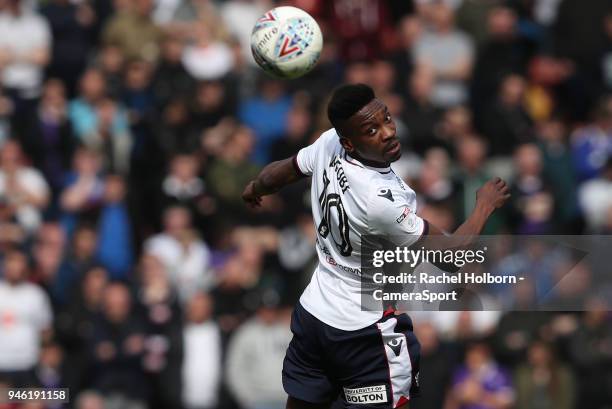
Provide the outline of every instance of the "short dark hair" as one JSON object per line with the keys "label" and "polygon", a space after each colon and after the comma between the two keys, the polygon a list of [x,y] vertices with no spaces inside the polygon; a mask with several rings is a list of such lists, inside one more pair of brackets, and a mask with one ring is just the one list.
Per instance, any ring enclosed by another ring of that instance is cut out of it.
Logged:
{"label": "short dark hair", "polygon": [[364,84],[351,84],[347,85],[343,85],[335,89],[328,105],[327,114],[332,125],[337,129],[341,122],[347,120],[375,98],[374,90],[369,86]]}

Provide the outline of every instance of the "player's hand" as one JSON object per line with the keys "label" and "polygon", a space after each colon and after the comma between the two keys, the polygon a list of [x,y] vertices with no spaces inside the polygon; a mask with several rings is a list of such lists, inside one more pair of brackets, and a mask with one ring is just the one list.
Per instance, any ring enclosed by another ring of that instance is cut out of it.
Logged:
{"label": "player's hand", "polygon": [[253,208],[257,208],[261,206],[262,199],[261,195],[257,194],[255,188],[255,181],[252,181],[247,184],[242,194],[242,198],[249,206]]}
{"label": "player's hand", "polygon": [[484,206],[493,210],[497,209],[504,205],[506,201],[510,198],[509,188],[505,181],[498,177],[495,177],[484,184],[477,192],[477,206]]}

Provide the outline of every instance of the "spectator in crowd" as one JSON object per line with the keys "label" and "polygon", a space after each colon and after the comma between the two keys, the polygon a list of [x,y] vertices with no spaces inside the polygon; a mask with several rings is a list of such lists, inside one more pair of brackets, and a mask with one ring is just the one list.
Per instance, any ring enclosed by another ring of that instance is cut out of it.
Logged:
{"label": "spectator in crowd", "polygon": [[228,45],[214,38],[209,27],[204,25],[198,25],[191,34],[191,44],[186,47],[183,52],[182,61],[186,69],[190,75],[199,80],[213,80],[222,78],[231,71],[234,65],[234,55]]}
{"label": "spectator in crowd", "polygon": [[79,220],[95,221],[95,214],[101,206],[104,192],[104,182],[100,174],[101,167],[100,158],[97,153],[86,148],[79,148],[74,155],[72,172],[68,173],[66,177],[65,185],[59,200],[61,209],[63,213],[62,221],[69,236],[71,235]]}
{"label": "spectator in crowd", "polygon": [[271,290],[263,290],[261,297],[261,305],[257,311],[256,316],[243,324],[232,337],[228,347],[227,368],[227,382],[230,389],[240,404],[246,409],[280,409],[285,406],[286,394],[282,388],[281,375],[284,356],[292,335],[287,324],[289,320],[289,315],[286,309],[278,308],[279,294]]}
{"label": "spectator in crowd", "polygon": [[612,401],[611,390],[608,386],[611,379],[610,365],[612,364],[612,352],[609,347],[612,342],[612,328],[609,315],[609,304],[600,298],[595,298],[590,300],[585,312],[575,333],[570,337],[570,356],[577,372],[578,384],[578,394],[577,401],[580,402],[581,408],[590,409],[600,409]]}
{"label": "spectator in crowd", "polygon": [[281,137],[286,130],[286,117],[291,108],[291,101],[284,88],[282,83],[263,78],[260,81],[260,92],[258,96],[245,100],[239,108],[238,116],[241,121],[255,133],[255,147],[253,159],[260,164],[266,163],[269,159],[268,151],[272,143]]}
{"label": "spectator in crowd", "polygon": [[42,221],[42,213],[49,201],[50,195],[49,188],[41,172],[37,169],[26,165],[26,160],[18,142],[14,140],[8,140],[0,149],[0,195],[10,213],[23,230],[29,234],[33,234]]}
{"label": "spectator in crowd", "polygon": [[126,2],[122,10],[117,10],[115,15],[108,21],[103,33],[103,44],[109,44],[116,45],[124,56],[128,59],[138,58],[150,61],[155,61],[159,55],[159,42],[162,37],[162,30],[151,20],[151,15],[153,2],[150,0],[136,0],[132,2]]}
{"label": "spectator in crowd", "polygon": [[471,93],[470,98],[473,109],[478,113],[477,117],[481,118],[482,111],[490,104],[494,102],[501,82],[509,73],[524,73],[531,53],[532,45],[520,36],[517,26],[518,22],[516,13],[510,7],[495,7],[489,11],[486,22],[486,27],[488,31],[488,38],[478,51],[474,68]]}
{"label": "spectator in crowd", "polygon": [[573,81],[575,85],[568,90],[568,95],[574,115],[577,120],[583,120],[587,115],[590,107],[600,94],[599,81],[600,62],[598,58],[606,47],[605,22],[606,16],[610,14],[612,7],[607,0],[594,0],[588,8],[582,8],[578,0],[563,0],[559,6],[556,18],[550,33],[553,40],[554,51],[561,57],[571,60],[574,66]]}
{"label": "spectator in crowd", "polygon": [[579,199],[580,205],[584,213],[589,229],[593,232],[599,232],[603,231],[604,227],[608,220],[610,209],[612,209],[612,155],[602,170],[600,177],[591,180],[583,184],[579,191]]}
{"label": "spectator in crowd", "polygon": [[142,365],[142,359],[144,352],[146,328],[142,318],[136,313],[132,297],[126,285],[119,283],[111,283],[104,289],[102,303],[102,315],[94,321],[93,335],[89,347],[95,367],[94,369],[93,386],[104,394],[107,408],[112,409],[126,408],[135,409],[147,408],[146,404],[150,391]]}
{"label": "spectator in crowd", "polygon": [[108,272],[99,266],[92,266],[83,272],[77,285],[72,289],[70,302],[60,308],[57,314],[56,331],[57,340],[71,353],[66,355],[66,375],[65,385],[75,391],[92,386],[94,371],[94,362],[92,358],[90,348],[94,335],[94,322],[98,317],[102,310],[104,292],[108,282]]}
{"label": "spectator in crowd", "polygon": [[195,83],[194,79],[187,71],[182,61],[184,45],[178,36],[166,35],[161,45],[161,55],[155,72],[153,76],[153,87],[157,102],[163,107],[176,97],[179,100],[187,98],[192,92]]}
{"label": "spectator in crowd", "polygon": [[14,112],[14,105],[7,95],[0,89],[0,145],[4,143],[10,137],[11,133],[11,122],[12,116]]}
{"label": "spectator in crowd", "polygon": [[180,154],[171,159],[170,166],[170,171],[162,183],[162,191],[167,201],[171,203],[179,203],[191,209],[195,214],[198,202],[205,194],[205,186],[204,181],[198,176],[199,164],[198,158],[191,154]]}
{"label": "spectator in crowd", "polygon": [[420,384],[420,397],[410,404],[416,409],[437,409],[443,407],[445,396],[439,392],[437,385],[448,385],[451,375],[451,366],[448,362],[453,362],[454,356],[451,349],[448,344],[441,341],[438,336],[436,329],[432,323],[428,321],[424,321],[416,324],[415,331],[421,345],[421,359],[420,366],[424,378],[430,379],[430,382]]}
{"label": "spectator in crowd", "polygon": [[454,192],[454,187],[450,178],[450,161],[448,153],[440,148],[431,148],[425,153],[419,176],[419,181],[418,185],[420,194],[429,202],[444,203],[448,201]]}
{"label": "spectator in crowd", "polygon": [[[248,318],[253,311],[252,300],[254,296],[255,287],[261,275],[261,251],[258,245],[253,242],[249,244],[244,244],[231,255],[219,269],[219,277],[217,285],[212,289],[210,294],[214,301],[215,309],[215,317],[223,334],[226,338]],[[245,246],[252,249],[244,251]]]}
{"label": "spectator in crowd", "polygon": [[533,141],[533,122],[524,108],[525,79],[518,74],[511,74],[504,77],[500,84],[498,91],[498,98],[490,103],[483,117],[482,130],[489,143],[491,156],[509,156],[519,144]]}
{"label": "spectator in crowd", "polygon": [[48,297],[40,287],[27,281],[29,273],[26,255],[18,250],[13,250],[4,254],[3,267],[3,277],[0,281],[0,337],[2,341],[0,345],[0,378],[9,382],[15,387],[34,387],[39,384],[34,370],[39,358],[41,342],[51,336],[52,312]]}
{"label": "spectator in crowd", "polygon": [[152,86],[152,66],[144,60],[131,60],[126,64],[122,90],[121,100],[127,112],[131,129],[137,139],[137,143],[147,137],[144,134],[147,129],[143,129],[146,125],[149,118],[154,114],[155,98]]}
{"label": "spectator in crowd", "polygon": [[122,177],[118,175],[108,175],[105,179],[104,185],[103,202],[98,221],[97,260],[107,269],[112,280],[126,280],[133,264],[134,254],[132,247],[132,231],[125,200],[126,190],[125,183]]}
{"label": "spectator in crowd", "polygon": [[544,234],[553,230],[554,203],[548,181],[544,179],[542,171],[542,161],[541,152],[535,144],[525,144],[518,147],[515,154],[516,170],[517,174],[511,188],[513,199],[514,215],[516,230],[519,234]]}
{"label": "spectator in crowd", "polygon": [[75,409],[105,409],[105,405],[103,397],[98,393],[94,391],[84,391],[76,396],[75,403]]}
{"label": "spectator in crowd", "polygon": [[36,111],[32,112],[18,128],[19,136],[25,152],[32,161],[34,166],[41,170],[52,191],[55,200],[63,187],[64,177],[71,165],[76,143],[72,130],[72,125],[67,114],[66,91],[63,83],[55,79],[50,79],[44,85],[42,95]]}
{"label": "spectator in crowd", "polygon": [[32,107],[40,93],[43,80],[44,68],[49,62],[50,57],[51,35],[48,21],[32,10],[30,5],[25,1],[19,0],[10,0],[6,2],[4,11],[0,15],[0,55],[1,83],[13,100],[15,104],[17,115],[26,114]]}
{"label": "spectator in crowd", "polygon": [[117,46],[110,44],[101,47],[97,55],[97,57],[91,68],[96,68],[104,79],[104,93],[109,97],[116,99],[120,97],[122,88],[123,78],[123,71],[125,67],[126,61],[125,57]]}
{"label": "spectator in crowd", "polygon": [[504,370],[499,367],[491,355],[488,345],[483,342],[476,342],[467,347],[465,359],[465,364],[457,369],[453,377],[452,388],[445,406],[446,409],[498,409],[511,408],[515,399],[510,378]]}
{"label": "spectator in crowd", "polygon": [[[476,192],[483,183],[490,178],[484,167],[487,147],[484,141],[478,136],[470,136],[456,142],[457,157],[459,164],[459,173],[455,176],[456,183],[458,190],[455,196],[457,203],[456,205],[460,212],[457,220],[464,220],[475,204]],[[500,229],[503,224],[503,214],[500,212],[492,216],[488,221],[482,234],[494,234]]]}
{"label": "spectator in crowd", "polygon": [[154,132],[156,133],[159,145],[163,153],[165,159],[169,158],[179,153],[196,151],[200,146],[200,140],[201,136],[197,126],[194,124],[195,120],[190,113],[187,101],[179,98],[168,101],[161,113],[162,122]]}
{"label": "spectator in crowd", "polygon": [[390,48],[392,19],[388,3],[376,0],[367,0],[357,3],[350,0],[333,0],[330,5],[324,1],[318,0],[310,7],[321,12],[317,13],[332,27],[339,40],[340,54],[345,61],[359,61],[375,59]]}
{"label": "spectator in crowd", "polygon": [[598,176],[608,158],[612,157],[612,97],[608,96],[600,101],[594,112],[594,120],[590,123],[583,127],[578,128],[571,137],[572,147],[572,153],[575,171],[579,181],[581,182]]}
{"label": "spectator in crowd", "polygon": [[180,206],[173,206],[166,209],[163,216],[164,231],[148,239],[144,244],[144,248],[148,253],[155,254],[163,263],[169,275],[170,281],[177,291],[182,302],[187,302],[192,294],[200,290],[207,290],[212,284],[212,276],[209,270],[210,252],[206,243],[199,238],[192,225],[192,216],[187,208]]}
{"label": "spectator in crowd", "polygon": [[424,69],[433,71],[434,82],[431,99],[435,107],[446,108],[466,102],[468,95],[466,85],[471,73],[473,62],[473,45],[471,39],[463,33],[454,28],[454,18],[452,10],[444,3],[433,4],[431,12],[432,27],[424,32],[415,44],[414,53],[418,69]]}
{"label": "spectator in crowd", "polygon": [[85,272],[92,267],[98,264],[98,260],[96,255],[96,251],[98,247],[98,235],[96,230],[93,225],[85,224],[81,224],[76,227],[72,236],[72,241],[71,246],[67,253],[67,262],[71,271],[72,276],[76,278],[80,278],[84,276]]}
{"label": "spectator in crowd", "polygon": [[195,131],[199,133],[206,129],[217,125],[225,117],[233,114],[233,110],[229,93],[222,81],[202,81],[197,85],[195,97],[191,106],[191,112],[192,120]]}
{"label": "spectator in crowd", "polygon": [[515,376],[516,392],[516,409],[550,408],[569,409],[573,408],[575,395],[574,386],[574,380],[568,368],[558,362],[551,347],[545,343],[537,341],[530,345],[528,353],[528,362],[517,369]]}
{"label": "spectator in crowd", "polygon": [[248,128],[244,126],[238,126],[233,128],[229,137],[223,144],[218,157],[208,166],[207,179],[207,185],[213,193],[218,199],[220,207],[220,212],[225,214],[228,219],[233,220],[245,212],[241,202],[241,196],[242,188],[252,175],[256,175],[259,168],[250,161],[249,158],[253,150],[254,139],[252,131]]}
{"label": "spectator in crowd", "polygon": [[311,126],[312,117],[307,107],[294,104],[287,116],[287,127],[286,132],[283,138],[278,140],[271,146],[270,153],[272,160],[278,160],[295,155],[299,151],[300,147],[304,145],[311,130]]}
{"label": "spectator in crowd", "polygon": [[565,124],[558,118],[553,117],[549,120],[539,122],[537,129],[538,145],[542,153],[543,169],[543,179],[549,181],[555,204],[555,219],[560,230],[569,232],[576,231],[576,225],[579,218],[577,183],[573,168],[571,153],[568,143]]}
{"label": "spectator in crowd", "polygon": [[157,257],[151,254],[144,254],[140,260],[138,272],[141,289],[137,294],[138,302],[143,306],[148,326],[148,332],[143,363],[152,385],[153,393],[150,401],[153,406],[161,408],[171,407],[181,400],[181,367],[183,347],[181,307],[175,290],[173,289],[166,271],[163,265]]}
{"label": "spectator in crowd", "polygon": [[[55,342],[48,342],[41,347],[40,360],[35,371],[40,383],[41,387],[46,388],[59,388],[64,387],[64,383],[63,374],[65,369],[64,366],[64,352],[60,346],[60,345]],[[51,409],[60,408],[62,404],[56,404],[51,407]]]}
{"label": "spectator in crowd", "polygon": [[73,79],[80,77],[86,65],[88,55],[92,46],[94,24],[97,17],[91,5],[87,2],[75,4],[67,0],[51,0],[42,8],[41,12],[47,20],[50,26],[53,42],[50,63],[48,69],[48,76],[58,78],[69,87],[67,92],[71,98],[75,92]]}
{"label": "spectator in crowd", "polygon": [[112,144],[114,140],[105,137],[110,136],[122,137],[121,141],[124,145],[131,142],[129,138],[128,117],[122,108],[118,108],[113,100],[107,97],[106,81],[101,71],[92,67],[84,73],[80,81],[80,95],[69,103],[69,116],[73,125],[75,133],[79,141],[96,149],[102,150],[104,142]]}
{"label": "spectator in crowd", "polygon": [[33,256],[33,264],[31,280],[42,286],[48,293],[54,306],[62,305],[66,302],[75,279],[72,275],[70,270],[64,259],[64,251],[66,243],[66,239],[65,234],[60,224],[55,222],[46,222],[40,226],[37,232],[32,250]]}
{"label": "spectator in crowd", "polygon": [[421,68],[414,71],[410,77],[408,86],[409,88],[409,98],[405,109],[402,116],[407,128],[409,146],[419,155],[423,155],[427,149],[440,144],[435,135],[435,127],[440,115],[439,111],[435,107],[431,99],[434,82],[434,76],[431,70]]}
{"label": "spectator in crowd", "polygon": [[[182,402],[187,409],[208,409],[215,408],[219,399],[219,390],[222,373],[221,362],[221,334],[218,324],[212,319],[213,303],[211,297],[205,293],[197,292],[190,298],[186,311],[186,322],[183,330],[184,342],[184,356],[182,370],[182,380],[183,384],[182,397]],[[246,367],[253,367],[251,362]],[[239,368],[242,373],[245,368]]]}

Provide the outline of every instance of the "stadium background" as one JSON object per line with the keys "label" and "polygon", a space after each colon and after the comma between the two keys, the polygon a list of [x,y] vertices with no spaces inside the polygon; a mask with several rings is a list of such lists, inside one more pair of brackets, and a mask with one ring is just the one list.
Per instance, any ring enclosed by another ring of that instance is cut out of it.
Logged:
{"label": "stadium background", "polygon": [[[509,178],[513,200],[486,225],[488,234],[612,234],[612,2],[604,0],[329,0],[289,1],[315,15],[324,32],[325,48],[318,67],[306,77],[290,81],[271,81],[252,64],[248,40],[252,24],[274,1],[143,0],[0,0],[0,379],[6,384],[70,387],[73,406],[81,409],[198,408],[282,409],[285,397],[279,380],[282,359],[291,335],[288,329],[290,313],[316,262],[307,180],[265,200],[262,210],[250,211],[240,201],[241,190],[266,162],[291,156],[329,126],[323,112],[331,89],[342,82],[370,83],[394,114],[405,155],[394,167],[418,193],[421,215],[449,231],[464,219],[474,202],[475,189],[492,174]],[[558,291],[590,311],[582,313],[446,312],[413,315],[422,350],[422,397],[411,404],[411,409],[437,408],[597,409],[612,408],[612,325],[608,295],[594,297],[588,269]],[[554,275],[555,261],[539,255],[521,254],[526,267]]]}

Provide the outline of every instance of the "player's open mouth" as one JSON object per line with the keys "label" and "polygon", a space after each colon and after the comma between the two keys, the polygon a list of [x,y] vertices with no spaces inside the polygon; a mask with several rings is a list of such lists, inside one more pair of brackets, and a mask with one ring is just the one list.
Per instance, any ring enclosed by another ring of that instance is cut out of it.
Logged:
{"label": "player's open mouth", "polygon": [[397,141],[398,142],[394,142],[386,151],[386,153],[391,154],[397,154],[399,151],[401,147],[400,143]]}

